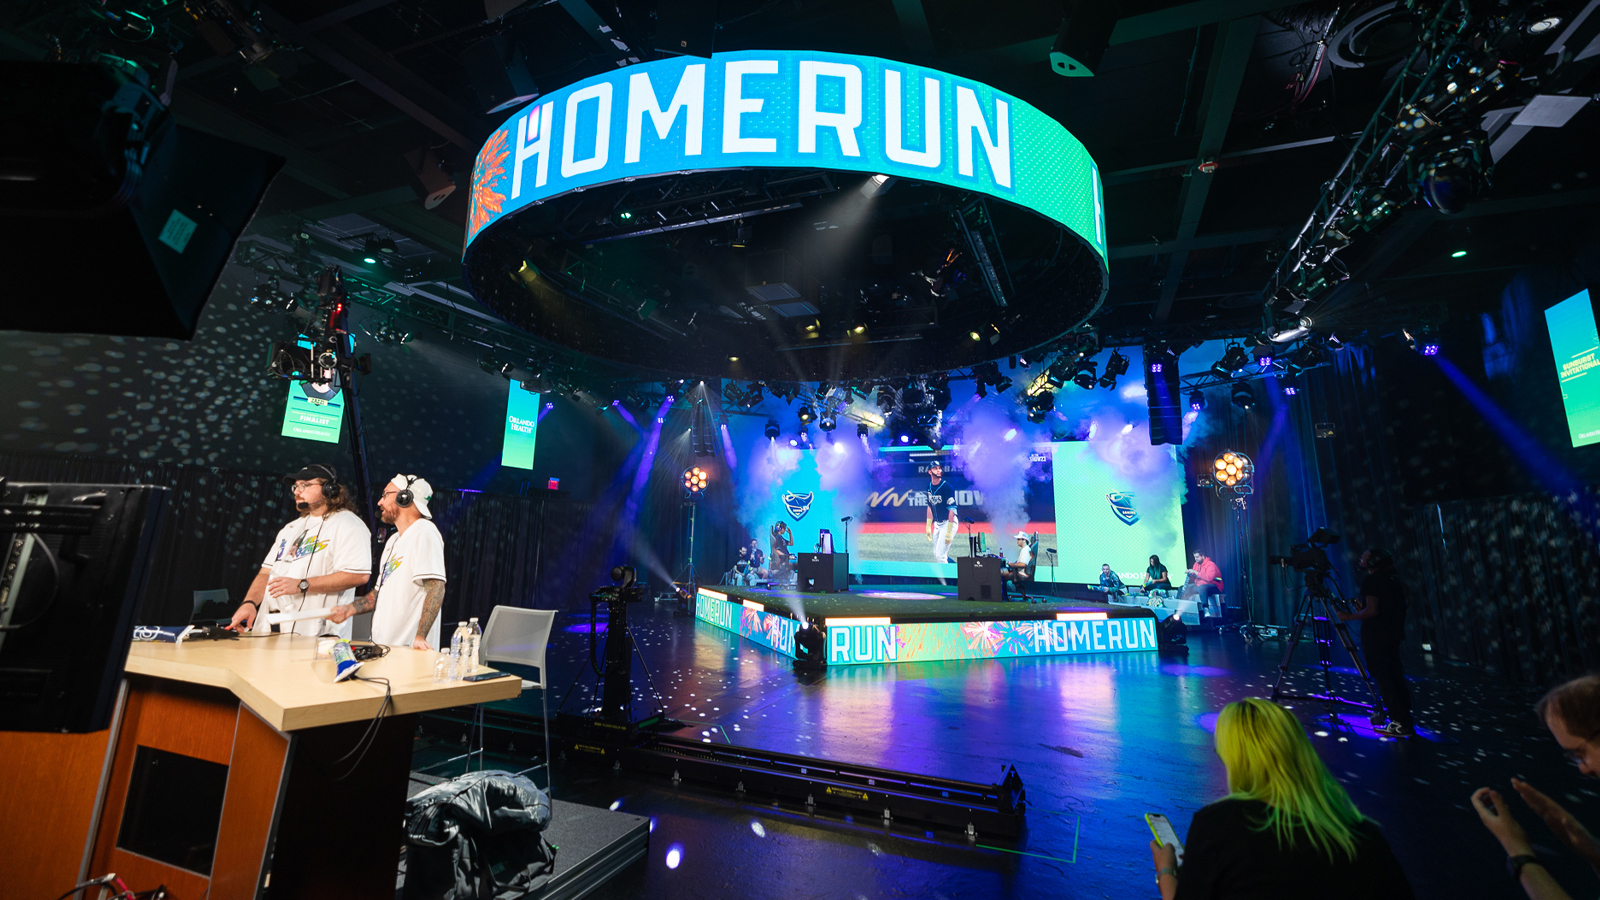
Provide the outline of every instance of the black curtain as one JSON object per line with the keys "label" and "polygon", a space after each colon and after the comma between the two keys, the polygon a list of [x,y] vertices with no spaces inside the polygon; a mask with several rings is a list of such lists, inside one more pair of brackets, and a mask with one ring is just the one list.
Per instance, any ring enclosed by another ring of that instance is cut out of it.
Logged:
{"label": "black curtain", "polygon": [[[208,467],[123,461],[79,456],[0,452],[0,476],[21,482],[128,483],[159,485],[171,489],[168,513],[139,621],[156,624],[188,623],[194,590],[227,589],[233,603],[239,602],[256,574],[277,530],[296,513],[279,474],[251,473]],[[448,583],[442,617],[453,622],[475,615],[485,620],[495,605],[566,608],[579,604],[593,586],[604,582],[610,563],[608,546],[592,542],[582,526],[598,515],[604,528],[604,510],[561,495],[514,496],[439,490],[429,507],[445,539]]]}
{"label": "black curtain", "polygon": [[1410,593],[1408,632],[1413,644],[1428,643],[1434,653],[1519,681],[1543,684],[1600,666],[1600,543],[1600,497],[1593,486],[1578,486],[1560,494],[1524,491],[1506,495],[1423,502],[1441,484],[1467,482],[1474,488],[1496,470],[1507,473],[1505,484],[1519,489],[1528,482],[1503,437],[1484,427],[1476,411],[1463,411],[1448,422],[1432,422],[1428,411],[1446,406],[1436,389],[1459,391],[1447,382],[1423,381],[1438,369],[1407,349],[1350,348],[1335,354],[1333,364],[1299,376],[1295,398],[1284,398],[1280,385],[1256,386],[1262,402],[1248,413],[1210,398],[1209,424],[1188,453],[1192,480],[1225,448],[1250,452],[1257,464],[1257,485],[1242,514],[1208,490],[1192,486],[1184,517],[1191,548],[1209,551],[1222,566],[1232,604],[1254,601],[1257,621],[1288,625],[1300,593],[1298,576],[1266,562],[1323,524],[1344,538],[1330,553],[1346,593],[1355,593],[1355,559],[1369,546],[1390,550]]}

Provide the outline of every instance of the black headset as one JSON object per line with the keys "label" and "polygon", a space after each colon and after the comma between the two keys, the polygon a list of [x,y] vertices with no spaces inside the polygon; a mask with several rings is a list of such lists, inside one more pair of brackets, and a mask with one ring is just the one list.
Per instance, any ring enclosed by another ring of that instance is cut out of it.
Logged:
{"label": "black headset", "polygon": [[339,482],[337,474],[333,467],[317,463],[311,463],[304,468],[319,470],[324,473],[323,493],[326,500],[336,499],[342,492],[342,487]]}
{"label": "black headset", "polygon": [[398,506],[403,508],[411,506],[415,499],[413,493],[410,488],[413,483],[418,480],[418,476],[403,476],[406,480],[406,486],[396,493],[395,501]]}

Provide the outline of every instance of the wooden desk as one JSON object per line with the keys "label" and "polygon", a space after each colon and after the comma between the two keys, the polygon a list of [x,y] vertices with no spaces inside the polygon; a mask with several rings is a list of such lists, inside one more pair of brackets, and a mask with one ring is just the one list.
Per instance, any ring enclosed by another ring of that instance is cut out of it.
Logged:
{"label": "wooden desk", "polygon": [[[386,657],[364,663],[361,676],[389,679],[393,706],[374,734],[369,728],[384,702],[384,685],[359,680],[335,683],[332,661],[314,660],[315,638],[284,634],[217,642],[134,644],[129,651],[124,689],[110,730],[90,735],[0,733],[0,758],[8,759],[8,776],[0,787],[0,817],[15,824],[41,822],[49,827],[19,827],[0,847],[0,866],[15,897],[52,899],[82,879],[115,870],[137,892],[165,883],[175,900],[271,897],[394,897],[411,751],[419,712],[518,696],[520,678],[433,685],[435,654],[394,647]],[[125,811],[138,806],[134,770],[160,754],[165,761],[201,766],[225,779],[220,810],[178,792],[162,795],[156,817],[187,816],[186,802],[217,823],[210,867],[130,852],[120,845]],[[370,745],[349,755],[368,736]]]}

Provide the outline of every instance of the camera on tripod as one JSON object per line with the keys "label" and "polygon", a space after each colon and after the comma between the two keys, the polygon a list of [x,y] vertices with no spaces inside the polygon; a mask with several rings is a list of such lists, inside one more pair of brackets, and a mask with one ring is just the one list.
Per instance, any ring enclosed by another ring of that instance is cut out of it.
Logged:
{"label": "camera on tripod", "polygon": [[1302,544],[1293,545],[1289,556],[1269,556],[1269,564],[1291,568],[1308,575],[1324,576],[1332,571],[1332,565],[1324,547],[1340,542],[1340,535],[1331,532],[1324,527],[1320,527]]}
{"label": "camera on tripod", "polygon": [[592,603],[622,603],[643,602],[645,593],[645,584],[637,580],[636,568],[630,566],[615,566],[610,570],[611,585],[601,586],[589,595]]}

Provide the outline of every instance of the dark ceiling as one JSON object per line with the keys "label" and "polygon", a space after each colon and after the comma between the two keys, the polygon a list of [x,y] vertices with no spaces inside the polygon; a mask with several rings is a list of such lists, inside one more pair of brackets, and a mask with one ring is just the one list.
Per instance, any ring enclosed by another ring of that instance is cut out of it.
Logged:
{"label": "dark ceiling", "polygon": [[[866,54],[920,63],[991,84],[1052,114],[1082,141],[1099,163],[1105,184],[1112,287],[1094,322],[1113,343],[1165,331],[1194,338],[1249,332],[1261,324],[1260,294],[1278,260],[1372,114],[1394,72],[1383,64],[1350,69],[1317,60],[1337,3],[1287,5],[1269,0],[1124,1],[1098,75],[1064,79],[1051,70],[1047,55],[1064,13],[1060,0],[977,3],[954,0],[773,0],[719,5],[715,49],[811,49]],[[428,147],[462,184],[479,144],[509,112],[487,115],[463,61],[495,34],[515,39],[541,92],[657,55],[653,0],[487,0],[271,0],[212,0],[187,4],[199,17],[170,8],[158,19],[180,42],[172,109],[182,123],[281,154],[288,160],[271,208],[262,208],[253,229],[274,240],[304,221],[330,246],[347,246],[358,257],[361,238],[373,232],[400,238],[408,279],[461,282],[459,264],[467,191],[458,190],[434,210],[423,209],[423,187],[401,156]],[[1331,294],[1318,316],[1347,330],[1392,325],[1447,304],[1485,305],[1517,266],[1560,258],[1600,209],[1600,166],[1594,166],[1600,116],[1591,102],[1563,127],[1533,128],[1499,160],[1491,188],[1462,214],[1449,218],[1424,207],[1407,209],[1345,251],[1352,278]],[[38,0],[0,12],[0,53],[39,59],[56,46],[104,45],[161,72],[160,39],[124,46],[65,12],[74,5]],[[1577,96],[1600,92],[1600,80],[1592,71],[1567,89]],[[238,36],[251,34],[271,53],[252,63]],[[1545,3],[1569,18],[1595,3]]]}

